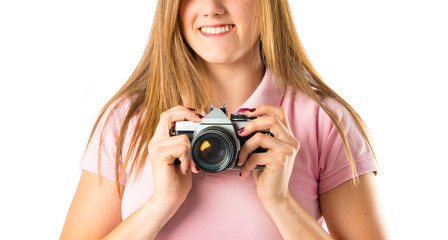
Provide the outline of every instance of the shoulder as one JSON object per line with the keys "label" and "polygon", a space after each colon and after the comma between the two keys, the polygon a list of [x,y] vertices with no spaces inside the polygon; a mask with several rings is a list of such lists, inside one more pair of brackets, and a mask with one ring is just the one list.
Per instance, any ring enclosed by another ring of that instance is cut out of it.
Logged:
{"label": "shoulder", "polygon": [[323,108],[322,105],[329,109],[337,118],[342,123],[342,119],[351,118],[350,113],[336,98],[326,97],[319,95],[317,96],[321,104],[320,104],[314,99],[307,95],[303,91],[287,86],[281,105],[287,115],[288,119],[292,125],[297,125],[297,130],[304,131],[320,132],[329,132],[334,127],[334,123],[328,114]]}
{"label": "shoulder", "polygon": [[125,122],[133,101],[127,99],[123,99],[125,100],[115,101],[106,105],[99,116],[95,125],[92,130],[88,145],[86,150],[86,154],[94,153],[90,155],[95,155],[99,152],[108,152],[109,155],[114,155],[116,144],[122,130],[123,125],[125,124],[129,127],[133,125],[135,121],[133,116],[126,124]]}
{"label": "shoulder", "polygon": [[98,118],[96,127],[94,129],[96,132],[101,131],[112,131],[116,136],[121,130],[124,125],[130,127],[135,123],[139,115],[139,111],[134,111],[134,100],[130,98],[124,99],[119,99],[107,104],[103,109],[101,114]]}
{"label": "shoulder", "polygon": [[[319,193],[325,192],[352,178],[352,167],[344,140],[346,139],[355,164],[356,172],[360,175],[367,172],[377,171],[377,167],[368,140],[363,133],[362,129],[361,122],[353,116],[346,106],[335,98],[329,97],[317,96],[321,104],[301,91],[288,86],[281,105],[284,109],[289,121],[294,135],[301,143],[301,148],[298,155],[300,160],[301,165],[308,166],[313,172],[314,176],[319,182]],[[333,120],[324,108],[327,108],[334,117],[341,124],[343,131],[343,135],[339,132]]]}
{"label": "shoulder", "polygon": [[[133,101],[127,100],[116,101],[106,106],[102,113],[98,118],[97,122],[93,129],[86,149],[84,153],[81,168],[90,172],[97,174],[110,180],[115,182],[115,166],[117,150],[117,144],[120,140],[123,125],[131,107]],[[125,144],[128,140],[128,136],[130,128],[133,128],[135,124],[135,120],[133,116],[129,122],[127,128],[126,133],[123,137]],[[125,185],[125,177],[120,180],[121,185]]]}
{"label": "shoulder", "polygon": [[109,118],[110,117],[115,119],[116,121],[121,122],[123,121],[129,112],[131,108],[133,103],[133,99],[125,98],[127,99],[119,99],[109,104],[109,106],[106,105],[104,112],[103,117]]}
{"label": "shoulder", "polygon": [[[309,127],[311,123],[315,128],[323,130],[327,129],[329,131],[334,127],[334,123],[329,115],[318,102],[307,95],[303,91],[287,86],[281,105],[287,114],[290,121],[299,121],[300,119],[302,125],[306,123]],[[340,102],[336,98],[330,97],[325,97],[321,95],[317,95],[318,99],[320,100],[322,105],[332,112],[336,118],[342,125],[345,129],[358,128],[355,120],[348,109]]]}

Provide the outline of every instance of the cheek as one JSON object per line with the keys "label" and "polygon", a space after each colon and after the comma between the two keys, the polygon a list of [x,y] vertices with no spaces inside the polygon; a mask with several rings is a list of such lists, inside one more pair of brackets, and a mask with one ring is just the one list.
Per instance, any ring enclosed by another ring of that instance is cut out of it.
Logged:
{"label": "cheek", "polygon": [[250,28],[257,26],[258,26],[258,17],[257,4],[252,1],[246,1],[241,3],[233,5],[232,6],[232,11],[235,17],[236,17],[241,20],[243,24]]}
{"label": "cheek", "polygon": [[181,4],[179,11],[179,18],[181,31],[182,35],[188,34],[188,31],[192,31],[190,30],[193,29],[194,10],[191,5],[185,4]]}

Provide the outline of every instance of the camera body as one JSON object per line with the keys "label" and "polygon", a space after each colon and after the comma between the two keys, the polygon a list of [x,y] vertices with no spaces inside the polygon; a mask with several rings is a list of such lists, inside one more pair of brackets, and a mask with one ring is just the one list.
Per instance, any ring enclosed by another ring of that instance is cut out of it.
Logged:
{"label": "camera body", "polygon": [[[227,169],[241,169],[241,166],[236,165],[239,151],[246,141],[256,133],[255,132],[246,137],[242,137],[237,134],[237,131],[242,128],[251,120],[257,118],[241,114],[231,114],[230,120],[227,116],[227,108],[225,104],[223,107],[215,107],[211,104],[211,112],[198,123],[187,121],[177,121],[172,132],[172,136],[177,135],[186,134],[191,142],[191,155],[194,162],[198,168],[207,172],[214,173],[220,172]],[[267,149],[259,148],[251,153],[267,151]],[[261,133],[273,136],[270,132],[266,130]],[[257,166],[258,169],[265,167],[263,166]]]}

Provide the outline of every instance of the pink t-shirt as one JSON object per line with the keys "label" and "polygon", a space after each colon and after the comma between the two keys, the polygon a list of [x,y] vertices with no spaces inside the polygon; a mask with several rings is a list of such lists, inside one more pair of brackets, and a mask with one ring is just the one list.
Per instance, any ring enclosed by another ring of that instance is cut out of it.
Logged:
{"label": "pink t-shirt", "polygon": [[[290,191],[297,201],[322,225],[323,219],[319,203],[319,195],[336,187],[352,178],[351,170],[344,144],[336,128],[329,117],[317,104],[302,93],[290,88],[285,96],[280,94],[271,71],[267,69],[265,76],[256,90],[241,107],[251,108],[266,104],[283,107],[289,120],[293,133],[300,143],[301,147],[296,157],[289,185]],[[266,212],[257,196],[255,183],[251,176],[241,181],[238,176],[239,171],[229,170],[214,174],[202,172],[193,175],[193,186],[185,202],[158,234],[159,239],[282,239],[274,223]],[[126,110],[126,106],[114,112],[106,127],[101,148],[98,147],[100,132],[105,122],[101,121],[83,158],[82,169],[98,174],[108,179],[115,181],[114,163],[116,148],[115,144]],[[376,172],[378,168],[367,144],[348,111],[334,99],[326,98],[322,101],[336,112],[345,129],[356,164],[356,168],[359,175],[369,172]],[[147,164],[138,177],[123,178],[120,183],[125,186],[122,202],[122,218],[126,218],[142,205],[153,193],[152,168]],[[131,134],[136,118],[133,118],[125,140],[125,150],[129,143]],[[101,150],[100,168],[98,168],[98,154]]]}

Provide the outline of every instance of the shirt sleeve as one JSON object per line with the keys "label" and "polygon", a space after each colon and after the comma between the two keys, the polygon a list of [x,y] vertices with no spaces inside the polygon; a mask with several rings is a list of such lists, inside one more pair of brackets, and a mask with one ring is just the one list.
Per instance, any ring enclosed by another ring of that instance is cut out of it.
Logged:
{"label": "shirt sleeve", "polygon": [[[318,130],[319,158],[319,166],[320,178],[319,187],[319,194],[326,192],[353,178],[352,171],[347,151],[342,138],[333,122],[326,112],[320,108],[318,118]],[[378,169],[376,162],[368,143],[348,110],[343,105],[333,98],[324,98],[323,103],[335,112],[344,129],[352,156],[355,163],[356,169],[358,176],[370,172],[376,173]]]}
{"label": "shirt sleeve", "polygon": [[[111,105],[100,120],[92,136],[84,154],[81,165],[81,169],[91,172],[115,182],[115,158],[117,147],[117,142],[121,127],[120,121],[117,115],[117,110],[111,112]],[[120,179],[120,184],[124,186],[125,184],[125,176]],[[110,117],[107,121],[107,119],[110,114]],[[121,168],[121,161],[120,163],[119,162]]]}

